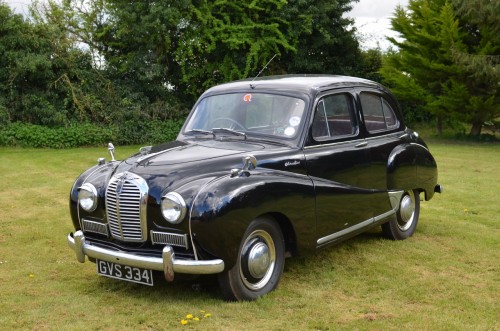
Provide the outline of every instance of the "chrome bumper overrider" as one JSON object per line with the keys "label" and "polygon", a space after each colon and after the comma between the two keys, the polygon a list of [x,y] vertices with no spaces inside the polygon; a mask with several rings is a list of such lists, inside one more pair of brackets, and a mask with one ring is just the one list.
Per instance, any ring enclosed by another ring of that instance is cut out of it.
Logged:
{"label": "chrome bumper overrider", "polygon": [[117,251],[100,247],[85,242],[85,237],[82,231],[76,231],[74,234],[70,233],[67,238],[69,247],[75,251],[77,259],[80,263],[85,263],[85,256],[109,262],[152,270],[163,271],[167,281],[173,281],[175,273],[196,274],[213,274],[222,272],[224,269],[224,263],[222,259],[206,260],[190,260],[176,259],[174,251],[172,247],[168,245],[163,248],[162,253],[162,257],[149,257],[132,254],[121,251]]}

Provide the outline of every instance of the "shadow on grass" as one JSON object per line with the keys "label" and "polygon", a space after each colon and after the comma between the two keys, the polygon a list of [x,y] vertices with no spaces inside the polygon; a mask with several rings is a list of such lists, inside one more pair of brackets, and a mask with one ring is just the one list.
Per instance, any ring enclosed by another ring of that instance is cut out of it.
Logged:
{"label": "shadow on grass", "polygon": [[[85,287],[85,292],[94,293],[113,293],[114,296],[123,294],[128,297],[133,297],[137,299],[144,299],[152,303],[164,303],[167,301],[171,303],[181,302],[185,303],[189,301],[197,301],[205,299],[222,299],[219,291],[216,277],[211,275],[197,277],[191,276],[176,275],[177,278],[172,282],[167,282],[164,278],[162,272],[153,272],[154,286],[150,286],[109,278],[95,274],[95,279],[89,280]],[[76,291],[82,290],[79,287]]]}
{"label": "shadow on grass", "polygon": [[349,239],[318,250],[315,254],[287,259],[285,266],[285,273],[287,272],[300,273],[300,269],[304,269],[303,274],[308,275],[310,270],[316,270],[320,272],[327,261],[340,263],[347,256],[355,256],[363,252],[372,250],[376,244],[391,242],[393,241],[383,237],[380,227],[376,227]]}
{"label": "shadow on grass", "polygon": [[[80,284],[72,290],[77,292],[91,295],[95,293],[101,294],[106,293],[114,297],[122,296],[159,304],[167,302],[171,304],[180,303],[187,304],[191,303],[196,304],[201,300],[218,301],[224,301],[218,286],[217,275],[194,276],[177,274],[174,282],[166,282],[161,272],[153,272],[154,286],[148,286],[100,276],[96,274],[84,284]],[[375,242],[385,242],[380,231],[374,229],[335,245],[323,249],[312,255],[287,259],[285,266],[284,274],[291,273],[305,281],[316,282],[318,274],[312,275],[310,271],[315,270],[320,273],[326,261],[333,261],[342,262],[339,260],[345,258],[346,253],[355,255],[359,252],[370,250]]]}

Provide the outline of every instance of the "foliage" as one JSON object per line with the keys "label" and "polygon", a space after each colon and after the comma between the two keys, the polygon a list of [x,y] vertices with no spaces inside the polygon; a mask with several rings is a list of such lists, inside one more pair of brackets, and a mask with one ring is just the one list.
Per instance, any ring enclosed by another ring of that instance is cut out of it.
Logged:
{"label": "foliage", "polygon": [[[35,0],[27,18],[14,14],[6,4],[0,1],[0,124],[23,123],[55,129],[52,133],[40,133],[41,136],[55,135],[77,123],[91,123],[123,131],[123,135],[116,135],[117,139],[130,139],[127,143],[136,143],[162,136],[147,121],[162,121],[164,126],[183,118],[201,92],[210,86],[232,80],[255,76],[273,56],[278,55],[263,75],[290,73],[320,73],[373,75],[374,58],[361,53],[351,24],[353,20],[343,17],[354,0],[318,1],[301,0],[229,1],[184,0],[172,2],[145,1],[127,2],[116,0]],[[7,137],[3,142],[50,146],[74,146],[74,142],[33,141],[27,136],[19,141],[19,125],[3,129],[4,136],[14,128],[18,138]],[[79,140],[75,145],[88,144]]]}
{"label": "foliage", "polygon": [[139,122],[132,120],[127,120],[112,126],[105,126],[97,124],[87,123],[72,123],[65,127],[50,127],[17,122],[0,127],[0,146],[14,146],[40,148],[66,148],[84,146],[93,146],[104,145],[109,142],[113,142],[120,145],[139,144],[157,144],[168,141],[175,140],[182,124],[180,120],[162,121],[154,120]]}
{"label": "foliage", "polygon": [[[308,73],[362,74],[362,58],[351,20],[343,15],[351,9],[351,0],[323,1],[285,0],[247,1],[221,1],[187,0],[172,2],[145,1],[131,3],[115,0],[99,0],[84,6],[85,0],[64,0],[60,9],[71,31],[83,42],[102,56],[111,80],[147,104],[175,100],[186,107],[191,106],[200,93],[210,86],[232,80],[255,76],[274,55],[279,55],[264,74]],[[75,11],[75,7],[84,9]]]}
{"label": "foliage", "polygon": [[461,99],[466,108],[462,119],[472,124],[471,135],[479,135],[484,124],[500,115],[500,96],[497,83],[500,82],[500,19],[500,5],[499,1],[473,0],[452,0],[460,20],[460,29],[465,32],[465,51],[457,48],[452,49],[454,59],[463,70],[468,78],[462,83],[465,92]]}
{"label": "foliage", "polygon": [[382,78],[379,71],[382,66],[382,60],[383,56],[382,52],[380,48],[364,50],[361,53],[361,61],[359,61],[357,72],[357,75],[364,78],[378,82],[382,82]]}
{"label": "foliage", "polygon": [[[484,122],[495,119],[500,113],[498,89],[498,67],[490,65],[483,59],[494,58],[500,53],[499,44],[492,43],[491,34],[487,27],[465,28],[467,17],[456,13],[452,5],[444,0],[433,1],[427,0],[411,0],[407,10],[401,7],[397,8],[392,23],[393,29],[401,34],[402,42],[393,38],[388,38],[400,50],[390,52],[385,56],[381,72],[385,83],[390,86],[401,101],[412,105],[414,109],[426,111],[436,115],[438,132],[442,131],[442,121],[465,121],[471,124],[471,135],[479,135]],[[482,67],[481,72],[476,69]],[[485,54],[494,54],[490,57]]]}
{"label": "foliage", "polygon": [[56,78],[57,72],[61,65],[55,58],[53,62],[50,57],[53,49],[50,40],[52,36],[51,31],[38,26],[34,26],[25,21],[21,15],[13,14],[6,4],[0,2],[0,106],[0,120],[4,123],[17,121],[36,122],[47,125],[58,124],[64,121],[65,116],[57,112],[56,108],[64,102],[56,89],[50,87]]}
{"label": "foliage", "polygon": [[281,67],[283,71],[291,73],[314,73],[360,75],[363,71],[358,67],[362,60],[361,51],[355,34],[356,30],[352,26],[354,21],[344,14],[352,9],[352,0],[290,0],[283,10],[282,15],[287,22],[292,22],[289,33],[297,39],[296,47],[297,51],[293,53],[289,52],[282,57]]}
{"label": "foliage", "polygon": [[271,0],[261,1],[233,0],[211,1],[198,0],[192,2],[184,34],[180,46],[176,52],[176,59],[181,67],[183,83],[187,84],[189,90],[195,95],[199,95],[204,89],[219,83],[256,75],[259,71],[274,54],[282,55],[288,52],[296,53],[296,37],[290,34],[292,22],[282,17],[281,13],[288,5],[286,0]]}

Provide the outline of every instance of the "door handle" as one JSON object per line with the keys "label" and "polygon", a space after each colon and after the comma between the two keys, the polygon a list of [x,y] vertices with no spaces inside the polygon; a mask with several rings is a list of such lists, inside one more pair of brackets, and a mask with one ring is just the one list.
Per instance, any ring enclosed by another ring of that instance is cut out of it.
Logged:
{"label": "door handle", "polygon": [[356,148],[364,147],[368,145],[369,144],[365,141],[363,142],[362,142],[354,146]]}

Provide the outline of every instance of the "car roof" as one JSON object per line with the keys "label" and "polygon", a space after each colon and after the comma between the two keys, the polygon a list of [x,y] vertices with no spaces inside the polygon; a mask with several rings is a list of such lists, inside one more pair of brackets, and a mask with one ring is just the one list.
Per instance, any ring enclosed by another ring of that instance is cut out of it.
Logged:
{"label": "car roof", "polygon": [[257,91],[261,90],[289,92],[301,92],[309,94],[314,94],[320,91],[332,88],[359,86],[371,87],[385,90],[381,85],[375,82],[357,77],[334,75],[284,75],[280,76],[271,76],[242,80],[223,84],[215,86],[207,90],[204,94],[215,94],[228,91],[249,90],[249,89]]}

